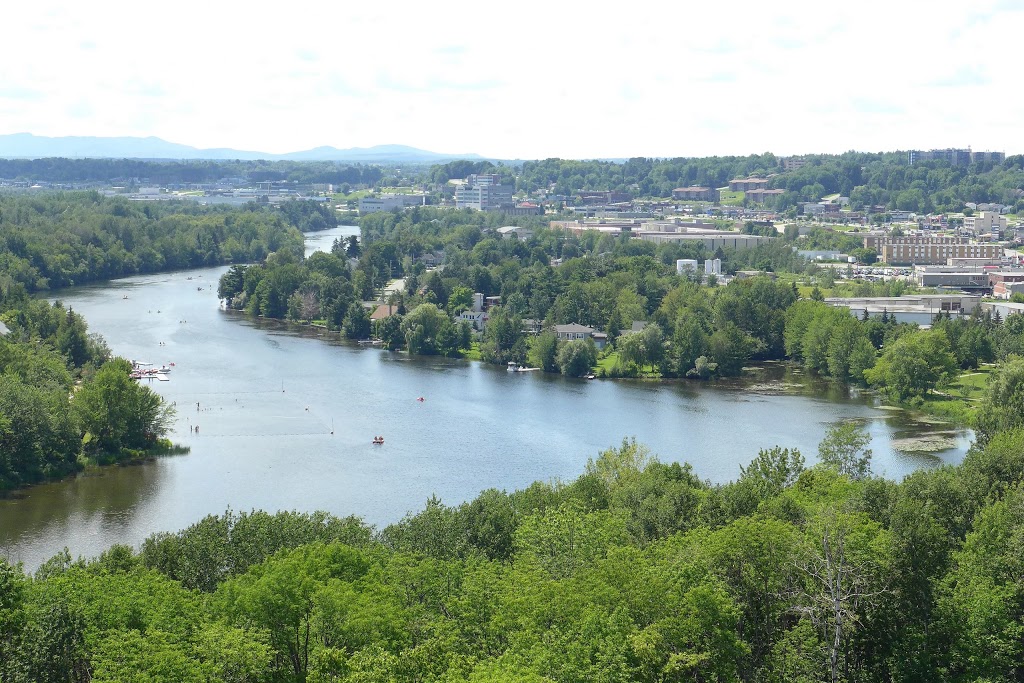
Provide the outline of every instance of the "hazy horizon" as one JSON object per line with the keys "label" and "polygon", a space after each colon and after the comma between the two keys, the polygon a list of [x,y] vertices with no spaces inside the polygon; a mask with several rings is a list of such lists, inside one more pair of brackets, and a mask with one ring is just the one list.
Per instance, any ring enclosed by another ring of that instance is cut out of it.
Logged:
{"label": "hazy horizon", "polygon": [[1020,121],[1024,100],[1015,90],[1016,38],[1024,27],[1024,0],[994,0],[927,8],[902,0],[822,8],[809,3],[765,4],[742,0],[725,8],[644,3],[619,11],[591,11],[528,0],[511,11],[477,3],[454,3],[441,12],[430,6],[400,2],[377,7],[301,4],[291,11],[271,13],[186,1],[169,8],[113,2],[102,13],[76,3],[45,1],[6,9],[10,26],[18,26],[0,46],[0,116],[6,133],[30,132],[42,136],[151,136],[201,149],[228,148],[278,154],[328,146],[344,149],[396,143],[446,154],[474,154],[497,159],[744,156],[769,150],[778,155],[963,147],[1012,153],[1021,148]]}

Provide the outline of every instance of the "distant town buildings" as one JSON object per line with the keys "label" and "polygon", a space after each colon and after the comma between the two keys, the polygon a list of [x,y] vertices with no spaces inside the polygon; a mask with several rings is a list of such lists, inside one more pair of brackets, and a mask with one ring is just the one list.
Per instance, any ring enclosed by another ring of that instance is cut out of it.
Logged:
{"label": "distant town buildings", "polygon": [[1007,218],[994,212],[982,211],[978,215],[965,217],[963,224],[964,229],[973,232],[977,235],[989,233],[1001,235],[1008,225]]}
{"label": "distant town buildings", "polygon": [[512,187],[486,182],[481,184],[478,179],[477,184],[467,184],[456,188],[455,199],[457,208],[469,208],[484,211],[498,210],[515,206]]}
{"label": "distant town buildings", "polygon": [[769,182],[766,178],[752,178],[743,179],[734,179],[729,182],[729,190],[747,192],[754,190],[766,190]]}
{"label": "distant town buildings", "polygon": [[626,192],[616,191],[580,191],[577,195],[583,205],[604,205],[628,202],[632,201],[632,195]]}
{"label": "distant town buildings", "polygon": [[782,159],[783,170],[788,172],[798,170],[806,165],[809,162],[805,159],[797,157],[790,157]]}
{"label": "distant town buildings", "polygon": [[682,275],[688,273],[693,273],[697,272],[698,262],[696,259],[676,259],[676,271],[677,275]]}
{"label": "distant town buildings", "polygon": [[872,318],[886,316],[899,322],[914,323],[920,325],[931,325],[939,314],[947,313],[954,316],[973,314],[978,309],[982,297],[974,295],[905,295],[900,297],[836,298],[826,298],[825,302],[834,307],[846,307],[854,317],[861,318],[865,313]]}
{"label": "distant town buildings", "polygon": [[764,203],[773,200],[786,192],[782,189],[768,189],[760,188],[745,191],[745,198],[748,202],[759,203]]}
{"label": "distant town buildings", "polygon": [[1002,163],[1005,159],[1005,152],[972,152],[970,148],[947,148],[945,149],[934,149],[926,151],[920,150],[909,150],[908,155],[908,161],[911,166],[920,161],[935,160],[945,160],[952,165],[957,166],[988,161],[995,163]]}
{"label": "distant town buildings", "polygon": [[721,232],[716,235],[705,233],[692,234],[684,233],[640,232],[639,239],[656,243],[680,243],[701,244],[708,251],[713,252],[720,248],[746,249],[753,248],[762,244],[767,244],[771,238],[753,235],[744,235],[733,232]]}
{"label": "distant town buildings", "polygon": [[672,193],[673,199],[688,201],[701,201],[718,202],[720,199],[720,193],[717,189],[706,187],[693,186],[674,189]]}
{"label": "distant town buildings", "polygon": [[503,238],[510,238],[517,239],[521,241],[529,241],[533,236],[533,230],[527,227],[511,226],[504,226],[496,230],[496,233]]}
{"label": "distant town buildings", "polygon": [[945,264],[951,259],[975,258],[990,259],[997,259],[1003,256],[1003,247],[998,244],[985,244],[971,243],[967,238],[929,235],[915,235],[898,237],[870,235],[864,238],[864,247],[876,251],[881,262],[891,265],[934,265]]}
{"label": "distant town buildings", "polygon": [[401,210],[408,206],[413,206],[425,204],[425,195],[403,194],[386,194],[376,198],[365,197],[359,199],[358,208],[360,215],[365,215],[373,213],[391,211],[396,209]]}

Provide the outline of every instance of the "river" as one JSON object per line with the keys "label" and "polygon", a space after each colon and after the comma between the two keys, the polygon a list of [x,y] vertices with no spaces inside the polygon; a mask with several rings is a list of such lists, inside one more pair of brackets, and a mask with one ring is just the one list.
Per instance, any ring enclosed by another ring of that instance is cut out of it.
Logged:
{"label": "river", "polygon": [[[85,316],[92,331],[102,334],[116,354],[143,361],[175,364],[168,381],[150,385],[178,408],[171,439],[192,449],[188,455],[162,457],[143,464],[108,468],[56,483],[34,487],[0,503],[0,553],[33,569],[66,546],[73,555],[95,556],[113,543],[138,544],[152,532],[182,529],[210,513],[256,509],[326,510],[339,515],[355,514],[378,526],[399,520],[434,494],[450,505],[469,500],[488,487],[516,489],[537,480],[571,479],[583,472],[587,459],[633,435],[662,459],[692,462],[698,476],[718,483],[733,479],[760,449],[779,445],[799,448],[810,462],[829,424],[857,417],[868,421],[875,472],[896,479],[917,468],[961,460],[972,437],[969,431],[955,431],[956,448],[933,454],[906,454],[893,449],[893,440],[934,430],[902,411],[879,409],[871,400],[811,382],[783,366],[765,369],[753,380],[715,384],[567,379],[540,373],[508,373],[504,368],[457,360],[410,357],[340,342],[335,334],[246,317],[219,307],[215,288],[225,266],[141,277],[61,291],[60,299]],[[306,249],[329,248],[335,237],[354,234],[355,228],[339,228],[309,238]],[[370,444],[374,435],[386,437],[383,447]]]}

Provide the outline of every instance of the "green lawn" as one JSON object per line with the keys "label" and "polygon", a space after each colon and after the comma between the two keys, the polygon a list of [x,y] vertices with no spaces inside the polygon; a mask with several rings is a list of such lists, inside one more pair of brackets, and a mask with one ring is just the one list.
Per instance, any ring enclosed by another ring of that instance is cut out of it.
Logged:
{"label": "green lawn", "polygon": [[480,341],[473,341],[471,344],[471,348],[465,353],[464,358],[468,360],[481,361],[480,346]]}
{"label": "green lawn", "polygon": [[996,365],[984,365],[977,369],[964,371],[956,381],[945,392],[960,396],[972,401],[982,400],[987,389],[990,375]]}
{"label": "green lawn", "polygon": [[742,206],[744,201],[745,193],[741,191],[720,190],[720,205],[738,206]]}
{"label": "green lawn", "polygon": [[618,361],[618,355],[617,351],[612,351],[609,355],[598,359],[597,366],[596,366],[598,370],[603,370],[607,373],[610,373]]}
{"label": "green lawn", "polygon": [[369,195],[373,192],[369,190],[360,190],[358,191],[354,191],[348,194],[340,193],[336,193],[332,195],[332,200],[336,203],[343,203],[349,201],[356,201],[361,198]]}
{"label": "green lawn", "polygon": [[920,407],[923,412],[950,420],[963,425],[970,425],[985,396],[990,375],[996,365],[986,365],[974,370],[966,370],[950,385],[929,394]]}

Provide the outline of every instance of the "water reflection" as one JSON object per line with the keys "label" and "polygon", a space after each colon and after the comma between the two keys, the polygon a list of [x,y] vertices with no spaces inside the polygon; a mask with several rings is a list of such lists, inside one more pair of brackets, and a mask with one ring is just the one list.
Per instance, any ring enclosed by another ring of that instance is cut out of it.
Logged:
{"label": "water reflection", "polygon": [[60,550],[63,545],[39,542],[41,538],[54,539],[78,537],[82,535],[111,539],[135,537],[136,518],[141,511],[143,519],[148,516],[144,511],[155,493],[166,479],[167,470],[159,458],[137,465],[111,467],[85,473],[60,482],[33,487],[7,499],[0,499],[0,553],[13,562],[23,561],[32,568]]}
{"label": "water reflection", "polygon": [[[900,411],[880,410],[870,398],[812,378],[781,364],[770,364],[745,379],[718,383],[577,380],[541,373],[507,373],[504,368],[441,358],[415,358],[350,344],[324,330],[247,317],[218,308],[215,283],[226,268],[207,269],[135,278],[60,293],[120,355],[156,363],[176,362],[170,382],[154,382],[154,389],[179,408],[170,438],[191,447],[191,454],[32,489],[24,499],[0,502],[0,546],[32,568],[67,545],[74,554],[95,555],[116,541],[137,544],[152,532],[178,529],[226,509],[323,509],[342,515],[357,514],[378,525],[395,521],[434,494],[453,504],[490,487],[516,489],[538,480],[576,478],[589,458],[633,435],[665,460],[689,461],[699,476],[717,483],[733,479],[762,447],[797,447],[810,462],[827,427],[838,420],[866,420],[873,439],[874,471],[897,479],[916,468],[963,458],[970,432],[954,431],[955,447],[933,454],[899,452],[893,440],[925,435],[936,429]],[[326,248],[348,229],[316,236]],[[380,433],[387,438],[383,448],[370,443]]]}

